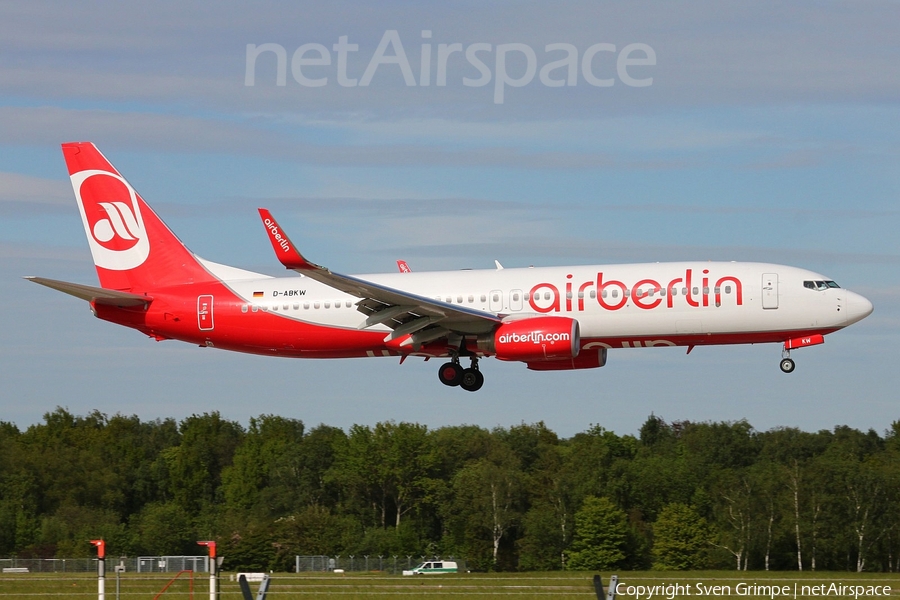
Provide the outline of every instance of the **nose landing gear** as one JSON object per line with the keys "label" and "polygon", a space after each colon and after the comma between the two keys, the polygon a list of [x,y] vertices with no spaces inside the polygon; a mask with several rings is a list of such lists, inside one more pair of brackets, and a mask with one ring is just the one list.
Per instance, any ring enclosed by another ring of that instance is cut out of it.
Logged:
{"label": "nose landing gear", "polygon": [[455,355],[451,361],[444,364],[439,368],[438,375],[439,379],[444,385],[451,386],[458,386],[467,391],[472,392],[479,390],[484,385],[484,377],[478,367],[478,360],[476,356],[471,356],[471,367],[463,369],[459,363],[459,357]]}
{"label": "nose landing gear", "polygon": [[790,373],[794,371],[795,367],[795,363],[790,357],[790,350],[785,347],[782,353],[782,359],[780,363],[780,369],[785,373]]}

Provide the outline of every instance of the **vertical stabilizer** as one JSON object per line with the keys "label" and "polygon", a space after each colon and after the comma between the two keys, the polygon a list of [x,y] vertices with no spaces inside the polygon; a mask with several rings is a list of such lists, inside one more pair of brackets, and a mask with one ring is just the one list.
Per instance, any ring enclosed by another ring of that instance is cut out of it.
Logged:
{"label": "vertical stabilizer", "polygon": [[103,288],[135,292],[147,292],[158,288],[180,284],[215,280],[197,260],[91,142],[63,143],[62,148],[100,283]]}

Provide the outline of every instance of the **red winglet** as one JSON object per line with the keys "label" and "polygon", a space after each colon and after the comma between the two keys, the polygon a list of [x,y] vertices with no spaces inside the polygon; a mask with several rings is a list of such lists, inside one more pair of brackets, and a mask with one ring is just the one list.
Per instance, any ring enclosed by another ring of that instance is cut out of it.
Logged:
{"label": "red winglet", "polygon": [[291,269],[309,270],[318,268],[318,266],[306,260],[299,252],[287,236],[281,230],[279,226],[268,210],[263,208],[258,208],[259,212],[268,234],[275,253],[279,260],[286,268]]}

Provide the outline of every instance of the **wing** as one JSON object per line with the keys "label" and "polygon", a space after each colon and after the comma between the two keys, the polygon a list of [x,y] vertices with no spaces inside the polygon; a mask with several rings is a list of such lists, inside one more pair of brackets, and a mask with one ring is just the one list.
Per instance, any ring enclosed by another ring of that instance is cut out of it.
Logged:
{"label": "wing", "polygon": [[31,281],[93,303],[122,307],[127,307],[147,305],[153,301],[152,297],[85,285],[38,277],[29,276],[24,278]]}
{"label": "wing", "polygon": [[499,315],[443,302],[355,277],[339,274],[305,259],[266,209],[260,208],[259,212],[274,250],[280,261],[285,267],[326,285],[359,298],[357,309],[368,317],[358,326],[361,330],[380,324],[390,327],[393,331],[385,337],[385,343],[408,336],[399,345],[417,347],[424,343],[455,335],[477,334],[491,331],[503,321]]}

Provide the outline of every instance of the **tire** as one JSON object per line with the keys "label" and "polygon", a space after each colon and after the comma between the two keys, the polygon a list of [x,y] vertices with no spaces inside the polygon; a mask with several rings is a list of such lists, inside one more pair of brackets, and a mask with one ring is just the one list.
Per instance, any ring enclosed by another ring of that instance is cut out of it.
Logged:
{"label": "tire", "polygon": [[441,366],[438,373],[439,379],[443,384],[451,387],[460,385],[464,376],[464,372],[462,368],[458,363],[448,362]]}
{"label": "tire", "polygon": [[460,385],[464,390],[471,392],[477,391],[484,385],[484,377],[481,372],[472,368],[463,370],[462,382],[461,380]]}
{"label": "tire", "polygon": [[780,366],[781,370],[785,373],[789,373],[793,372],[795,368],[795,364],[793,360],[789,358],[786,358],[781,360]]}

